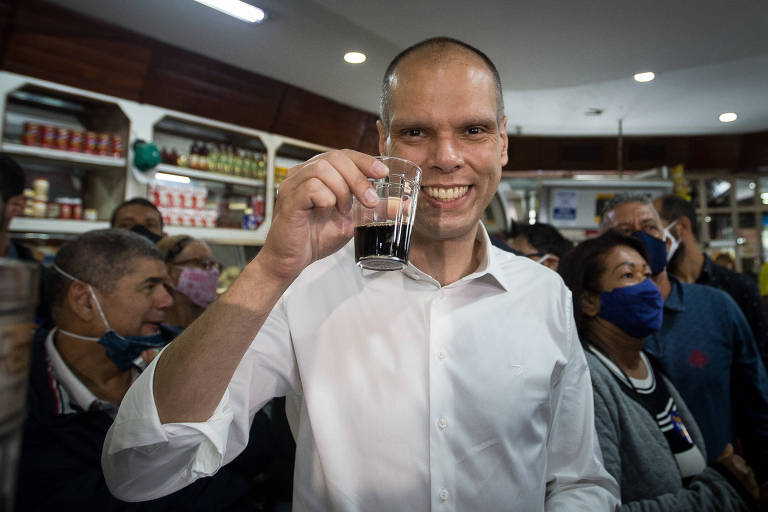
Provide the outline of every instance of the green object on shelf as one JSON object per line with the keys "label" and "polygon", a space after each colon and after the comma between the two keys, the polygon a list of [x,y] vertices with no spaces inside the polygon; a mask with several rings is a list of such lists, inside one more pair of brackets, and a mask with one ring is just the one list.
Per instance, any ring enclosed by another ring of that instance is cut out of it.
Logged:
{"label": "green object on shelf", "polygon": [[136,140],[133,145],[134,155],[133,163],[136,168],[144,172],[148,171],[158,165],[161,161],[161,154],[158,148],[154,143],[141,140]]}

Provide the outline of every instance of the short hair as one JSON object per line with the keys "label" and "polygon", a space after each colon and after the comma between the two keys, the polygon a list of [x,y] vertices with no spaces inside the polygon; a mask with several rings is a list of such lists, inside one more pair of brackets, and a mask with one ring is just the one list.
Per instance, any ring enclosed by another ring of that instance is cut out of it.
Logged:
{"label": "short hair", "polygon": [[184,248],[196,240],[188,235],[180,234],[166,237],[157,242],[157,246],[160,250],[166,263],[170,263],[182,252]]}
{"label": "short hair", "polygon": [[25,185],[25,175],[23,170],[16,160],[5,154],[0,154],[0,195],[4,204],[11,198],[19,195],[23,193]]}
{"label": "short hair", "polygon": [[[58,268],[75,278],[95,287],[105,294],[110,294],[114,292],[118,280],[134,271],[137,260],[146,259],[162,260],[162,254],[155,244],[144,237],[130,231],[115,229],[105,229],[86,232],[62,245],[53,262]],[[45,277],[45,296],[54,314],[63,304],[72,281],[54,268],[48,268]]]}
{"label": "short hair", "polygon": [[562,235],[554,226],[544,223],[537,223],[535,224],[524,224],[516,225],[514,232],[516,236],[525,236],[530,244],[542,255],[548,253],[561,257],[573,248],[573,243]]}
{"label": "short hair", "polygon": [[499,73],[495,65],[487,55],[478,49],[462,41],[448,37],[434,37],[415,44],[407,48],[394,57],[385,72],[382,83],[382,88],[379,103],[379,117],[387,132],[389,133],[391,88],[392,80],[398,66],[404,58],[419,51],[429,49],[437,50],[443,53],[447,53],[451,47],[465,50],[480,58],[492,74],[495,86],[497,124],[501,126],[504,116],[503,90]]}
{"label": "short hair", "polygon": [[697,241],[699,240],[699,226],[694,206],[691,202],[680,196],[673,194],[667,194],[660,197],[661,207],[660,216],[669,223],[670,223],[682,217],[686,217],[689,219],[694,236]]}
{"label": "short hair", "polygon": [[135,197],[125,201],[116,207],[113,211],[110,220],[110,226],[114,228],[118,212],[123,208],[129,206],[133,205],[137,205],[147,207],[152,209],[156,211],[160,219],[160,223],[161,227],[164,227],[164,223],[162,214],[154,204],[148,200],[144,198],[139,197]]}
{"label": "short hair", "polygon": [[572,293],[574,318],[582,344],[587,342],[587,326],[589,318],[583,311],[581,305],[581,300],[585,292],[600,293],[599,279],[605,270],[605,256],[616,246],[626,246],[637,251],[648,263],[649,259],[647,250],[642,242],[633,237],[625,235],[616,230],[610,230],[599,236],[582,242],[560,260],[558,271],[563,280]]}
{"label": "short hair", "polygon": [[614,196],[605,204],[601,213],[598,227],[600,234],[611,228],[607,225],[606,218],[606,214],[623,204],[638,202],[651,206],[653,209],[653,204],[647,195],[635,192],[630,192],[626,193],[621,193]]}

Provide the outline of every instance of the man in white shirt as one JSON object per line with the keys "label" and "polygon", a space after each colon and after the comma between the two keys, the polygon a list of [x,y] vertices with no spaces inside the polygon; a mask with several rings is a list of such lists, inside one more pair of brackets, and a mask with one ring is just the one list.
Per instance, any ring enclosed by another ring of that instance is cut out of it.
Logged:
{"label": "man in white shirt", "polygon": [[528,260],[492,248],[480,218],[496,190],[508,152],[500,82],[494,66],[483,53],[458,41],[442,38],[422,42],[397,56],[384,77],[379,126],[379,152],[415,161],[424,170],[408,265],[403,272],[361,272],[353,263],[351,196],[370,206],[375,197],[366,178],[385,174],[373,157],[348,150],[327,152],[293,168],[281,186],[275,217],[264,247],[231,288],[153,362],[127,395],[105,443],[102,460],[111,491],[124,500],[152,499],[212,473],[233,458],[246,442],[249,417],[273,396],[287,395],[288,415],[297,444],[293,508],[297,510],[613,510],[618,503],[618,486],[603,468],[595,435],[591,383],[572,317],[570,296],[557,275]]}

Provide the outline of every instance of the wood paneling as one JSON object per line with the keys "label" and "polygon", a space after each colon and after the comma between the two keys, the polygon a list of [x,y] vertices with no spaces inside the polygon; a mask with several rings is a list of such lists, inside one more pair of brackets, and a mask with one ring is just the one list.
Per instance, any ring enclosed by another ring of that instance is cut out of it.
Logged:
{"label": "wood paneling", "polygon": [[211,59],[203,56],[160,43],[155,43],[153,55],[141,96],[143,102],[266,131],[273,125],[278,106],[286,88],[284,84]]}
{"label": "wood paneling", "polygon": [[370,114],[292,86],[288,86],[274,123],[270,129],[271,132],[290,136],[328,146],[344,148],[357,148],[366,129],[366,123]]}
{"label": "wood paneling", "polygon": [[35,1],[27,1],[20,4],[14,16],[13,28],[4,57],[2,68],[15,72],[134,100],[138,100],[148,66],[151,52],[151,40],[52,5]]}
{"label": "wood paneling", "polygon": [[368,116],[365,129],[358,145],[356,146],[359,151],[365,153],[372,155],[379,155],[379,149],[378,145],[379,137],[376,123],[378,116],[372,114]]}
{"label": "wood paneling", "polygon": [[16,1],[8,0],[0,0],[0,63],[3,60],[12,29],[12,21],[15,16]]}

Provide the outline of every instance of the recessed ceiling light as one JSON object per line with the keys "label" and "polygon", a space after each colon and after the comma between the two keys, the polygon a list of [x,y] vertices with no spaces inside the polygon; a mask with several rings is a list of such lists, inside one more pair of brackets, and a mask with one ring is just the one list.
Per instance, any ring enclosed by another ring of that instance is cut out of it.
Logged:
{"label": "recessed ceiling light", "polygon": [[735,121],[738,117],[739,116],[735,113],[730,112],[728,113],[724,113],[720,114],[718,118],[720,122],[727,123]]}
{"label": "recessed ceiling light", "polygon": [[363,63],[367,59],[366,55],[360,52],[353,51],[355,52],[349,52],[344,55],[344,60],[349,63],[356,64]]}
{"label": "recessed ceiling light", "polygon": [[640,72],[642,73],[638,73],[634,74],[634,80],[638,82],[648,82],[652,81],[655,77],[655,74],[652,72]]}
{"label": "recessed ceiling light", "polygon": [[266,16],[265,12],[261,9],[252,5],[239,0],[194,0],[224,13],[250,23],[258,22],[262,22]]}

